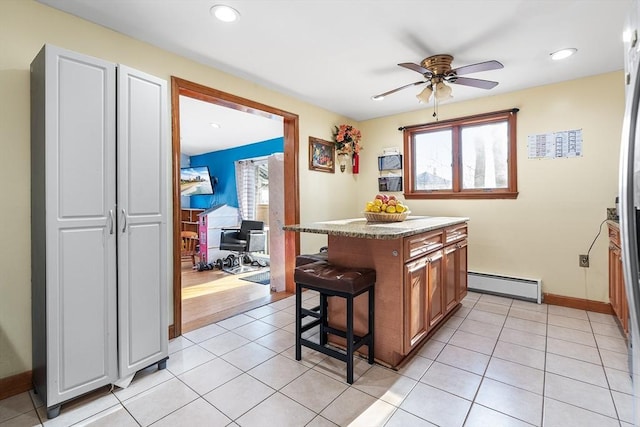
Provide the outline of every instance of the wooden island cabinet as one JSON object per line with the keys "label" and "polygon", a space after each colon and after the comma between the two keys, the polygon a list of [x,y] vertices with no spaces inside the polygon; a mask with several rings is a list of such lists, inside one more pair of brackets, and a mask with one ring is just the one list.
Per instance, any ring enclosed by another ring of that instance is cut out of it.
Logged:
{"label": "wooden island cabinet", "polygon": [[626,334],[629,335],[629,314],[622,267],[621,253],[620,232],[618,222],[608,221],[609,237],[609,295],[611,307],[617,316],[621,326]]}
{"label": "wooden island cabinet", "polygon": [[[395,223],[369,223],[363,219],[356,219],[322,222],[305,225],[284,226],[284,230],[328,234],[328,261],[336,264],[351,267],[367,267],[375,269],[377,278],[375,289],[375,357],[378,362],[395,368],[440,325],[458,306],[467,291],[467,218],[439,217],[409,217],[406,221]],[[354,305],[356,333],[365,333],[367,326],[367,300],[357,298]],[[343,326],[345,322],[345,307],[343,301],[330,301],[329,321],[332,325]]]}

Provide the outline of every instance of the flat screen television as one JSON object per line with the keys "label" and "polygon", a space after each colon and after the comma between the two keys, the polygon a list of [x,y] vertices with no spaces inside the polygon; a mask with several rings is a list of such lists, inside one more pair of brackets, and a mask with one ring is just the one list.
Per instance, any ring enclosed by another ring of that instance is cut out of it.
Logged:
{"label": "flat screen television", "polygon": [[181,196],[208,195],[214,194],[214,190],[208,166],[197,166],[195,167],[191,167],[181,168],[180,186]]}

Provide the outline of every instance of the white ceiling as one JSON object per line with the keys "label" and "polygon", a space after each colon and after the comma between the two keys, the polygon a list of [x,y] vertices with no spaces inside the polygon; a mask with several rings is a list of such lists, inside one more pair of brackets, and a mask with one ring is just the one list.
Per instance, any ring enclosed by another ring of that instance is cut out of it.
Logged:
{"label": "white ceiling", "polygon": [[[190,156],[239,146],[267,140],[283,136],[283,121],[281,117],[270,118],[212,104],[180,95],[180,124],[181,152]],[[219,128],[212,127],[211,123],[219,124]]]}
{"label": "white ceiling", "polygon": [[[493,59],[504,63],[504,69],[472,74],[467,77],[495,80],[501,83],[490,91],[453,84],[453,102],[513,91],[623,69],[622,29],[632,0],[254,0],[38,0],[44,3],[178,54],[307,102],[359,121],[423,108],[414,97],[422,87],[412,87],[396,93],[376,103],[370,96],[422,79],[419,74],[395,65],[401,62],[419,62],[429,55],[446,53],[454,56],[453,68]],[[232,24],[218,22],[208,13],[212,5],[224,2],[241,12],[240,20]],[[556,62],[550,60],[549,53],[564,47],[576,47],[579,53],[567,60]]]}

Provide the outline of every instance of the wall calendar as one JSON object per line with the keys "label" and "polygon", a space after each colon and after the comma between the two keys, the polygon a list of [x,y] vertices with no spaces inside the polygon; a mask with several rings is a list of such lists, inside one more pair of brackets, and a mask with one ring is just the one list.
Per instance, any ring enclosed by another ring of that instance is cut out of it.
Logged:
{"label": "wall calendar", "polygon": [[528,158],[532,159],[541,158],[546,158],[550,159],[559,158],[583,157],[583,146],[582,129],[575,130],[571,130],[530,135],[527,138],[527,144]]}

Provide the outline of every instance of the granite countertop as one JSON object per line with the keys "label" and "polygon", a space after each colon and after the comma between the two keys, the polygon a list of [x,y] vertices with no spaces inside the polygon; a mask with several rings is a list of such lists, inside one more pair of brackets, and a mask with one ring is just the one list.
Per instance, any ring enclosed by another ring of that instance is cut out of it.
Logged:
{"label": "granite countertop", "polygon": [[306,224],[286,225],[282,229],[286,231],[305,232],[359,238],[382,239],[395,239],[409,236],[465,222],[470,218],[462,217],[440,217],[418,216],[408,216],[406,220],[401,222],[368,222],[363,218],[357,218],[318,222]]}

